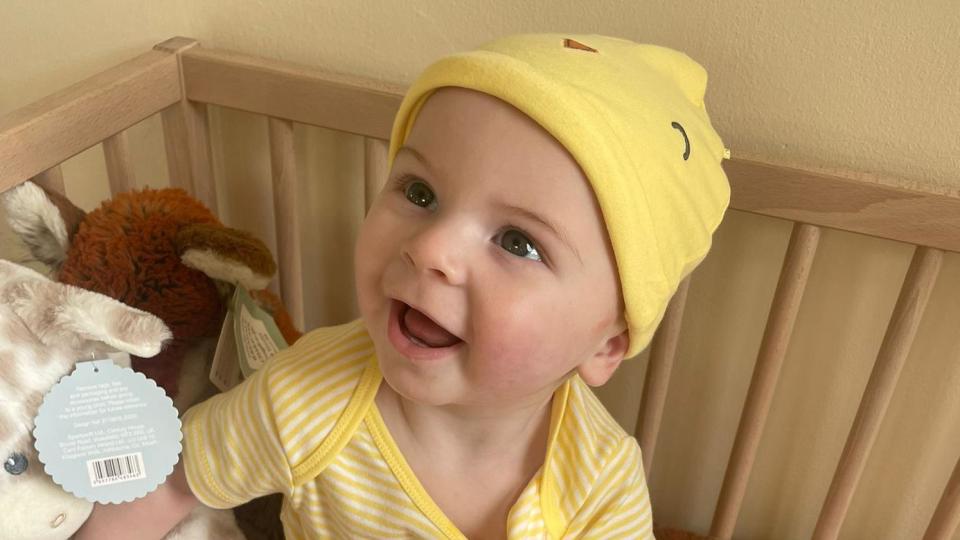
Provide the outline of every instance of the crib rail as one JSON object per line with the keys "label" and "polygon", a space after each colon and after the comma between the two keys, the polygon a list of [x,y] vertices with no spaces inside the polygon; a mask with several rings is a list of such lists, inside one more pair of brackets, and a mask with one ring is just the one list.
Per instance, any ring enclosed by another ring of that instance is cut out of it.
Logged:
{"label": "crib rail", "polygon": [[189,100],[219,105],[277,118],[284,119],[378,139],[388,139],[394,115],[404,92],[404,87],[370,79],[328,72],[291,63],[264,59],[215,49],[193,48],[183,52],[182,58],[186,95]]}
{"label": "crib rail", "polygon": [[892,180],[859,179],[837,173],[827,174],[745,160],[732,159],[725,162],[724,166],[731,184],[731,208],[743,211],[918,245],[933,247],[960,253],[960,198],[931,192],[911,190],[891,185]]}
{"label": "crib rail", "polygon": [[[207,105],[235,108],[267,117],[281,294],[296,324],[303,326],[302,248],[298,232],[298,177],[295,154],[295,123],[308,124],[364,136],[364,188],[366,209],[386,178],[387,145],[392,119],[403,95],[402,86],[224,51],[203,48],[192,38],[172,38],[144,54],[0,118],[0,192],[32,179],[62,193],[64,180],[59,164],[87,148],[102,143],[111,192],[118,193],[136,185],[125,129],[159,112],[171,182],[194,194],[216,212],[217,196],[211,163]],[[732,187],[731,209],[789,220],[794,224],[711,525],[710,537],[728,539],[732,537],[823,228],[832,228],[912,244],[917,246],[821,512],[813,537],[824,540],[836,538],[892,396],[938,273],[944,251],[960,252],[960,198],[907,189],[843,175],[794,169],[736,158],[724,163]],[[636,430],[648,472],[653,472],[653,459],[681,331],[681,324],[691,275],[679,287],[650,346],[649,360]],[[948,540],[960,524],[960,460],[931,516],[925,540]]]}
{"label": "crib rail", "polygon": [[151,51],[13,112],[0,117],[0,191],[4,191],[47,170],[177,102],[181,98],[177,57],[160,51]]}

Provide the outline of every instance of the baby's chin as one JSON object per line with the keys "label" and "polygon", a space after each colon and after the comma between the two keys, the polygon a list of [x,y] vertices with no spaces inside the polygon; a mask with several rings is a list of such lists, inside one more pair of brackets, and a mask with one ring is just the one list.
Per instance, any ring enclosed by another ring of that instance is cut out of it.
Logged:
{"label": "baby's chin", "polygon": [[462,395],[455,391],[454,385],[449,382],[439,379],[431,380],[424,380],[409,373],[399,373],[388,366],[381,366],[382,382],[381,393],[385,393],[388,397],[408,403],[426,407],[442,407],[460,405],[460,399]]}

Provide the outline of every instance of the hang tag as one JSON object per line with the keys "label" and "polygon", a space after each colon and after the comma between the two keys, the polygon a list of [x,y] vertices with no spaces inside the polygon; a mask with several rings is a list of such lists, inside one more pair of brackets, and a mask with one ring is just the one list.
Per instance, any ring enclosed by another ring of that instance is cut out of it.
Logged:
{"label": "hang tag", "polygon": [[236,339],[234,331],[233,310],[228,310],[226,314],[211,365],[209,379],[221,392],[225,392],[242,382],[242,377],[239,364]]}
{"label": "hang tag", "polygon": [[266,361],[282,349],[288,346],[270,313],[259,307],[246,290],[237,286],[232,304],[232,311],[234,319],[234,331],[237,343],[237,351],[240,368],[244,378],[251,376],[254,372],[262,367]]}
{"label": "hang tag", "polygon": [[[100,359],[109,359],[117,366],[122,368],[127,367],[131,367],[132,361],[129,353],[120,351],[116,352],[108,352],[104,354],[104,358]],[[98,360],[95,358],[78,360],[78,363],[88,361],[93,361]]]}
{"label": "hang tag", "polygon": [[35,419],[35,446],[48,474],[68,492],[92,502],[107,503],[128,502],[144,496],[157,488],[172,471],[181,451],[181,424],[171,400],[155,382],[128,368],[117,367],[110,359],[77,362],[74,372],[63,378],[47,393]]}

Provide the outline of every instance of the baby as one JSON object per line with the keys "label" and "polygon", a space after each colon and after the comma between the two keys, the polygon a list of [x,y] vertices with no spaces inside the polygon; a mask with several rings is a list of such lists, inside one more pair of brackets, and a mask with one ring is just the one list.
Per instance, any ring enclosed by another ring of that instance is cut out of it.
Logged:
{"label": "baby", "polygon": [[396,117],[389,152],[390,176],[360,230],[354,258],[361,320],[309,333],[238,387],[191,409],[184,417],[183,458],[167,483],[145,498],[124,505],[99,507],[76,538],[159,538],[197,503],[226,509],[267,493],[284,493],[282,517],[287,538],[652,538],[652,517],[638,443],[612,419],[586,385],[604,385],[622,361],[646,348],[677,286],[705,256],[729,201],[729,187],[720,165],[725,151],[703,108],[706,75],[700,66],[676,51],[603,36],[542,34],[513,36],[435,62],[411,86]]}

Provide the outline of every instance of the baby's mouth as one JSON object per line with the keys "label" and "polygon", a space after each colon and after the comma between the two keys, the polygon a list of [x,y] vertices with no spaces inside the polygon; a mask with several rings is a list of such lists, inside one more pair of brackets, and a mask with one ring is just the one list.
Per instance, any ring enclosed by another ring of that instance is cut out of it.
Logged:
{"label": "baby's mouth", "polygon": [[399,326],[404,335],[412,342],[418,346],[428,348],[442,348],[449,347],[459,344],[462,340],[439,325],[422,312],[404,303],[400,302],[398,317]]}

